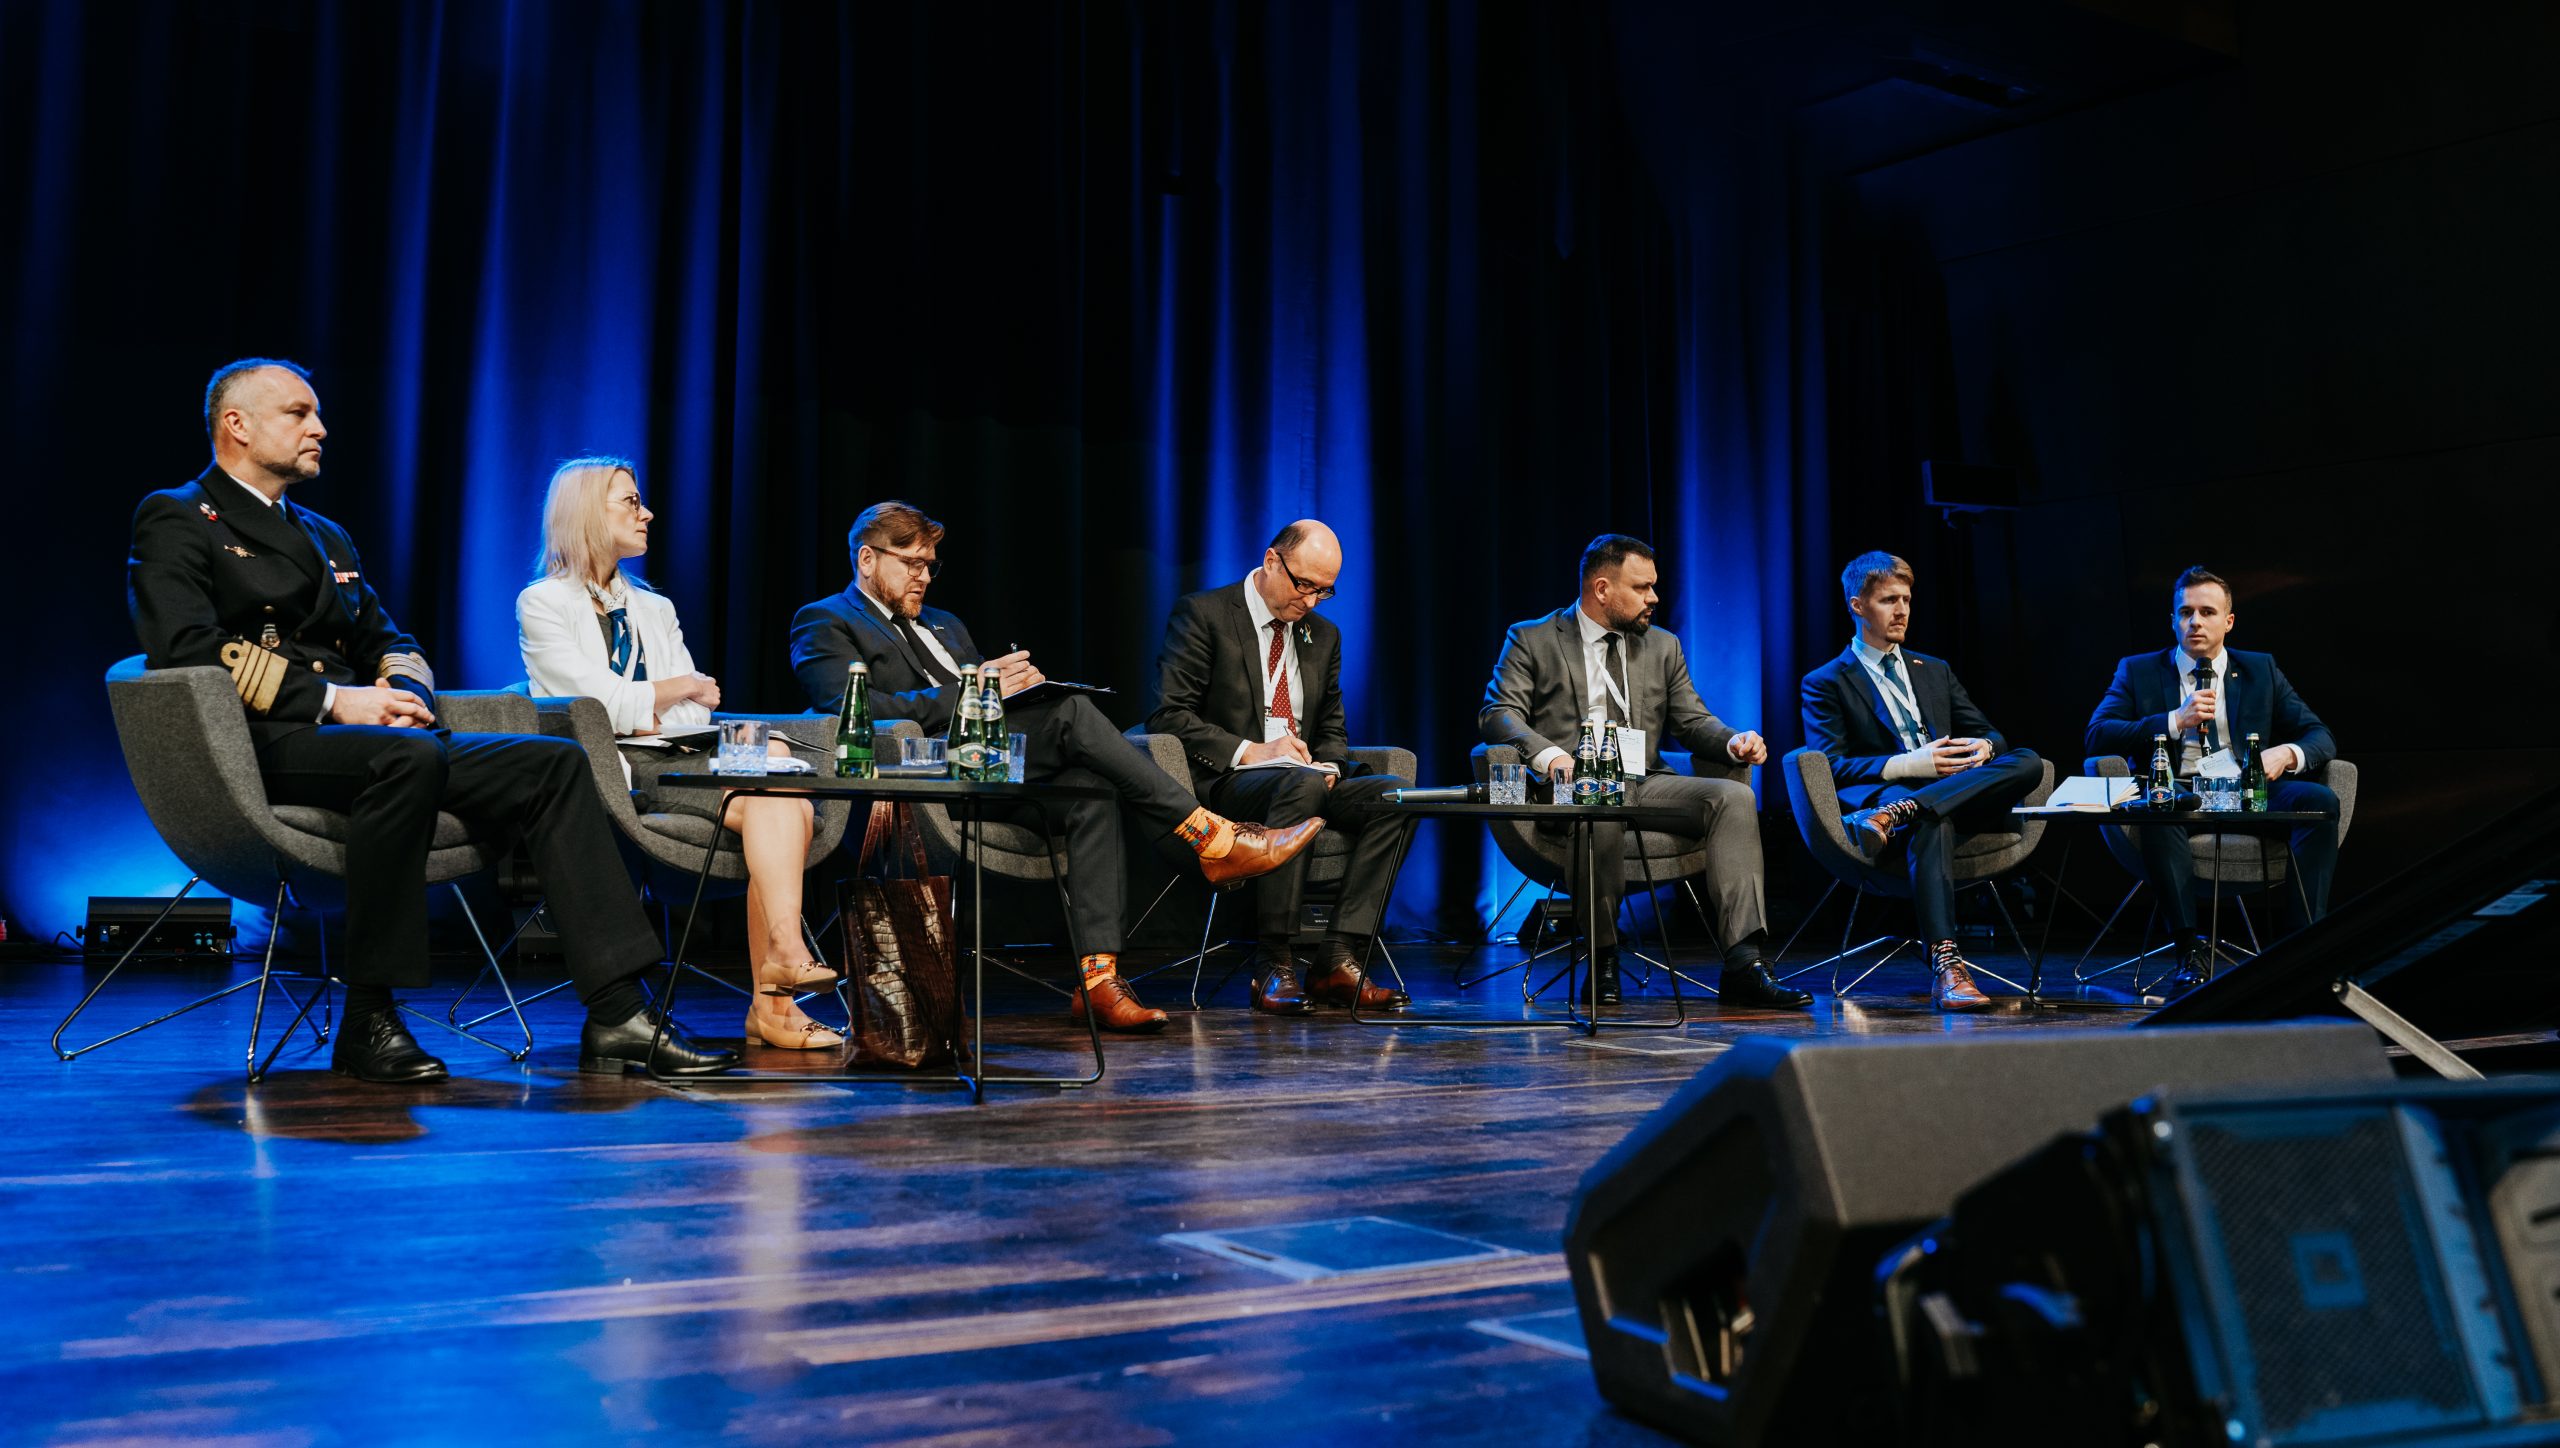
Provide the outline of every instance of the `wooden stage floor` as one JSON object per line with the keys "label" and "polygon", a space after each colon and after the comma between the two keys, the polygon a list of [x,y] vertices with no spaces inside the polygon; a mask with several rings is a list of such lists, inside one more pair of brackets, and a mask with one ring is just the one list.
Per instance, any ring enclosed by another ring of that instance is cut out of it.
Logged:
{"label": "wooden stage floor", "polygon": [[[575,1073],[576,1007],[561,995],[533,1009],[540,1044],[524,1066],[422,1029],[456,1074],[435,1088],[372,1088],[333,1077],[303,1036],[260,1087],[240,1083],[246,994],[65,1065],[43,1043],[85,979],[77,964],[24,964],[0,972],[0,1019],[18,1075],[0,1102],[0,1215],[10,1228],[0,1438],[27,1443],[846,1442],[1102,1444],[1459,1441],[1608,1444],[1664,1441],[1605,1407],[1580,1361],[1471,1326],[1570,1306],[1558,1235],[1581,1172],[1735,1037],[2116,1029],[2137,1013],[2076,1003],[1950,1019],[1929,1011],[1916,967],[1889,966],[1845,1002],[1823,996],[1810,1015],[1693,1008],[1694,1023],[1672,1034],[1362,1028],[1334,1012],[1301,1022],[1254,1017],[1238,983],[1158,1038],[1110,1041],[1108,1076],[1091,1089],[1001,1091],[976,1108],[957,1092],[776,1084],[679,1090]],[[1373,1215],[1510,1249],[1482,1262],[1297,1281],[1164,1240],[1167,1235]],[[1009,982],[989,1020],[1000,1064],[1065,1069],[1083,1040],[1036,989]],[[1402,950],[1419,1011],[1521,1008],[1516,975],[1455,997],[1453,969],[1513,954]],[[166,966],[129,972],[81,1026],[131,1023],[219,979]],[[735,1033],[734,994],[701,988],[678,1011],[703,1034]],[[1162,977],[1146,993],[1172,1007],[1182,992]],[[1630,998],[1630,1013],[1668,1010],[1659,994]]]}

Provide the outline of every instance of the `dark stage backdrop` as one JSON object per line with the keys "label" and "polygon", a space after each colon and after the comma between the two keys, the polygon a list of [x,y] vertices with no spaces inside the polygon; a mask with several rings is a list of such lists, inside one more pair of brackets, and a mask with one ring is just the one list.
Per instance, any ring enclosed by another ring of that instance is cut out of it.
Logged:
{"label": "dark stage backdrop", "polygon": [[[350,525],[396,616],[424,641],[448,688],[501,686],[520,676],[511,607],[535,548],[539,491],[554,460],[591,449],[632,454],[659,519],[647,568],[736,707],[794,708],[783,638],[793,608],[844,584],[846,524],[869,501],[903,495],[950,524],[936,597],[987,640],[1020,640],[1054,674],[1117,685],[1139,719],[1167,604],[1182,591],[1241,578],[1279,523],[1313,513],[1345,536],[1346,685],[1354,740],[1408,743],[1433,781],[1463,778],[1476,708],[1505,624],[1568,602],[1578,545],[1605,528],[1657,542],[1701,689],[1739,723],[1791,703],[1801,591],[1792,539],[1821,537],[1821,491],[1798,487],[1810,418],[1789,374],[1791,300],[1782,246],[1739,246],[1755,214],[1665,190],[1707,178],[1656,175],[1633,140],[1605,10],[1419,3],[942,5],[11,3],[0,54],[1,239],[12,403],[51,438],[20,505],[9,609],[29,636],[13,704],[19,760],[4,782],[6,911],[43,934],[75,924],[85,895],[168,891],[182,879],[126,786],[98,675],[131,647],[120,566],[134,501],[202,467],[201,385],[235,354],[289,355],[310,365],[331,431],[326,475],[296,495]],[[1406,923],[1458,920],[1497,885],[1476,839],[1425,832],[1399,902]]]}
{"label": "dark stage backdrop", "polygon": [[[593,449],[634,454],[660,518],[648,568],[739,705],[793,708],[782,637],[793,608],[844,583],[844,527],[871,500],[909,496],[952,525],[937,601],[1066,675],[1118,686],[1139,718],[1168,601],[1242,576],[1278,523],[1312,512],[1348,542],[1340,618],[1354,737],[1415,747],[1431,781],[1460,779],[1501,627],[1566,602],[1579,543],[1618,528],[1662,546],[1676,628],[1713,707],[1792,746],[1798,676],[1844,643],[1838,564],[1879,545],[1920,565],[1919,648],[1950,655],[2008,733],[2069,766],[2115,656],[2165,644],[2166,578],[2199,560],[2241,581],[2242,645],[2271,649],[2367,773],[2344,893],[2432,848],[2554,768],[2560,618],[2540,595],[2560,426],[2560,88],[2560,6],[2341,5],[2332,0],[1934,0],[1048,4],[204,4],[0,0],[0,303],[21,468],[6,576],[13,665],[0,910],[41,934],[74,925],[86,894],[167,891],[181,879],[126,786],[98,677],[130,648],[120,566],[133,501],[202,467],[201,384],[229,356],[280,352],[311,364],[334,436],[309,501],[353,527],[378,584],[454,685],[499,686],[519,676],[510,605],[533,554],[538,491],[554,459]],[[1477,841],[1432,830],[1408,870],[1400,923],[1457,927],[1510,883]],[[1949,521],[1919,499],[1924,458],[2010,469],[2022,510]],[[1773,886],[1803,898],[1810,872],[1772,779],[1763,788]],[[2074,887],[2112,899],[2123,877],[2084,849]]]}

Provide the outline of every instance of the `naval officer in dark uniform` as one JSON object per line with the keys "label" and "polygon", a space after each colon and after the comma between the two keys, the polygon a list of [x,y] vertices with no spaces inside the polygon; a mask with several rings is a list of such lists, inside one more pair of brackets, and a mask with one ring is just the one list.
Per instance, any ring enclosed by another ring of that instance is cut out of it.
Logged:
{"label": "naval officer in dark uniform", "polygon": [[[306,370],[291,362],[251,358],[225,365],[211,377],[204,404],[214,463],[194,482],[146,496],[135,513],[128,573],[130,614],[151,668],[218,665],[232,673],[271,802],[339,810],[347,817],[347,1009],[333,1054],[332,1069],[378,1083],[430,1081],[446,1076],[445,1065],[421,1049],[400,1021],[391,991],[428,984],[424,870],[438,810],[450,811],[493,833],[519,828],[532,848],[588,1019],[581,1039],[581,1069],[613,1072],[649,1065],[656,1025],[636,977],[661,954],[624,872],[595,863],[615,859],[614,841],[581,750],[564,739],[446,732],[437,726],[433,674],[416,643],[391,621],[344,529],[286,497],[289,487],[318,476],[326,429]],[[671,1025],[654,1061],[661,1071],[707,1075],[735,1065],[736,1053],[703,1049]]]}

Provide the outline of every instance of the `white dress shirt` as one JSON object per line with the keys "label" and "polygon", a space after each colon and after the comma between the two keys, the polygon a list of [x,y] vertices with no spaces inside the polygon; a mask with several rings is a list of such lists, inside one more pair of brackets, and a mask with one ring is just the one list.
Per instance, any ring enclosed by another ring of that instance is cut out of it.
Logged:
{"label": "white dress shirt", "polygon": [[[2232,704],[2227,685],[2229,653],[2222,648],[2210,660],[2212,686],[2216,694],[2215,723],[2220,745],[2229,751],[2235,764],[2239,764],[2246,740],[2233,737]],[[2183,776],[2195,773],[2203,757],[2200,728],[2189,728],[2179,736],[2179,774]],[[2178,661],[2180,688],[2179,709],[2185,708],[2197,691],[2193,673],[2198,661],[2180,649]],[[2279,747],[2291,751],[2292,761],[2287,772],[2298,772],[2306,767],[2306,757],[2298,744],[2268,745],[2262,739],[2262,749],[2268,753]]]}
{"label": "white dress shirt", "polygon": [[[944,647],[933,630],[918,624],[914,629],[915,636],[921,639],[930,654],[957,680],[962,667]],[[857,584],[857,592],[880,613],[892,629],[903,637],[907,631],[900,626],[896,612]]]}
{"label": "white dress shirt", "polygon": [[[1271,736],[1270,704],[1278,677],[1287,680],[1292,711],[1302,735],[1306,696],[1301,684],[1295,629],[1285,631],[1286,645],[1280,650],[1277,671],[1271,665],[1270,635],[1275,617],[1255,583],[1261,572],[1259,568],[1248,574],[1243,585],[1244,598],[1255,632],[1254,660],[1261,683],[1260,701],[1266,742]],[[1230,766],[1241,766],[1245,751],[1258,741],[1248,739],[1240,744]]]}

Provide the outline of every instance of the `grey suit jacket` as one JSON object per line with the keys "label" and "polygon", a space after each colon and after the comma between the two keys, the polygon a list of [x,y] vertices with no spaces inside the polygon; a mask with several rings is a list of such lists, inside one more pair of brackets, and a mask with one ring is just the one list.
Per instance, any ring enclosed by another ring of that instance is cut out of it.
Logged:
{"label": "grey suit jacket", "polygon": [[[1518,747],[1525,762],[1552,746],[1572,751],[1588,695],[1576,605],[1510,627],[1479,714],[1479,730],[1486,743]],[[1726,745],[1739,732],[1716,717],[1697,696],[1678,636],[1658,627],[1642,635],[1627,635],[1623,641],[1629,689],[1629,717],[1624,723],[1647,731],[1648,772],[1666,769],[1660,747],[1667,735],[1690,750],[1702,772],[1732,765]]]}

